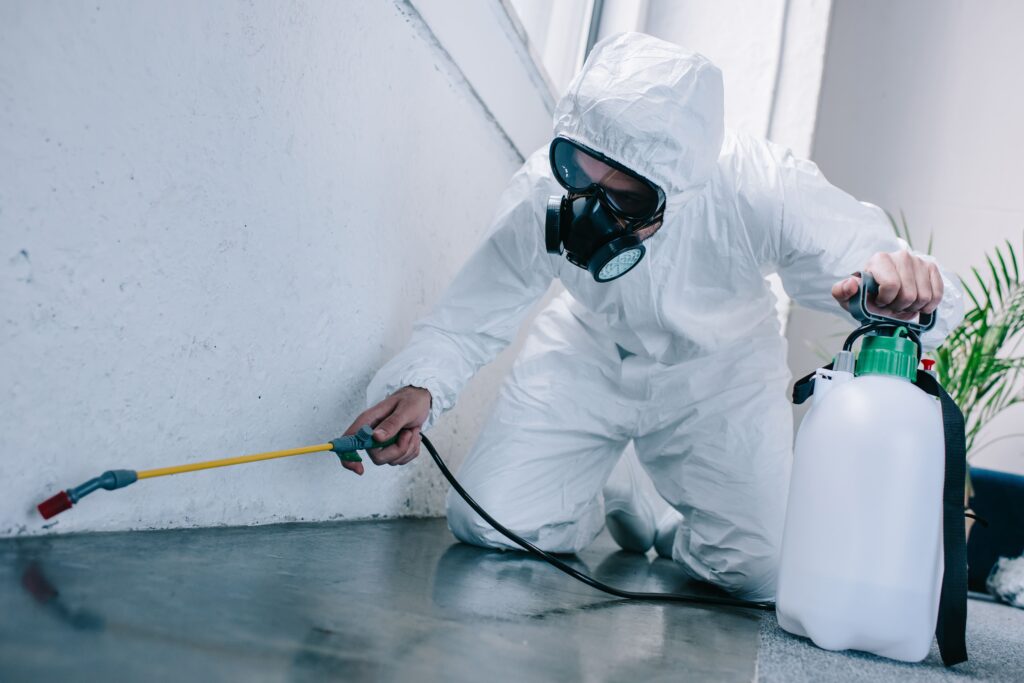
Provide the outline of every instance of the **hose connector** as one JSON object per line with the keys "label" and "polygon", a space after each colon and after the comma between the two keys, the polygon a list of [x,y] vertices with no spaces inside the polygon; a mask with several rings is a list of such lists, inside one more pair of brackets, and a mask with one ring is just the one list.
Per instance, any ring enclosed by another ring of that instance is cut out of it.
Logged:
{"label": "hose connector", "polygon": [[376,442],[373,438],[373,427],[364,424],[355,434],[340,437],[330,442],[332,447],[331,451],[336,453],[342,462],[360,462],[363,460],[356,451],[374,448],[382,448],[394,444],[397,440],[397,436],[384,442]]}

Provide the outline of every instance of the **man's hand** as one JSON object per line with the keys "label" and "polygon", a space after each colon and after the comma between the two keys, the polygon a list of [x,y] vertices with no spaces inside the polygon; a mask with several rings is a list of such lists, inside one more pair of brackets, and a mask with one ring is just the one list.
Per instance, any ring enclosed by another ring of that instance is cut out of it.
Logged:
{"label": "man's hand", "polygon": [[[933,313],[941,301],[943,293],[943,282],[938,266],[905,250],[888,253],[880,252],[871,257],[863,270],[872,274],[879,286],[879,292],[871,302],[872,308],[881,314],[902,320],[912,320],[922,313]],[[832,295],[844,309],[849,310],[848,301],[857,294],[861,283],[860,272],[835,284],[832,289]]]}
{"label": "man's hand", "polygon": [[[374,428],[373,439],[381,443],[398,434],[398,442],[385,448],[368,450],[369,458],[377,465],[404,465],[418,456],[421,442],[420,431],[430,412],[432,400],[431,394],[426,389],[410,386],[404,386],[379,403],[360,414],[345,432],[344,437],[356,433],[361,426],[368,424]],[[358,462],[341,462],[344,467],[362,476],[364,470],[363,464]]]}

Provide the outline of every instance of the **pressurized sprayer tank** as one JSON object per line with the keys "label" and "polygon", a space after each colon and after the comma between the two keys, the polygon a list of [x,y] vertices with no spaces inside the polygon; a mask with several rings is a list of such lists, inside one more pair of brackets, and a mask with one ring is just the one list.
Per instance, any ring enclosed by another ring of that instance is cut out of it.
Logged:
{"label": "pressurized sprayer tank", "polygon": [[819,646],[830,650],[857,649],[900,660],[919,661],[928,654],[936,624],[942,574],[942,494],[944,474],[943,426],[938,401],[911,383],[918,363],[913,342],[898,331],[895,336],[868,336],[858,359],[856,373],[840,370],[818,370],[812,406],[802,422],[796,441],[777,595],[778,624],[789,632],[810,638]]}
{"label": "pressurized sprayer tank", "polygon": [[[813,402],[797,433],[782,550],[776,602],[779,626],[791,633],[810,638],[817,646],[831,650],[855,649],[902,661],[920,661],[928,655],[934,634],[938,636],[944,662],[951,665],[967,658],[962,646],[966,593],[963,535],[948,535],[962,519],[963,471],[949,465],[963,459],[963,416],[930,374],[917,372],[921,353],[918,334],[931,327],[898,322],[867,313],[863,292],[860,305],[850,309],[865,324],[852,334],[832,364],[797,382],[793,400],[800,403],[813,393]],[[862,337],[861,351],[854,362],[852,343]],[[946,623],[938,621],[941,596]],[[952,554],[944,553],[944,534],[949,543]]]}

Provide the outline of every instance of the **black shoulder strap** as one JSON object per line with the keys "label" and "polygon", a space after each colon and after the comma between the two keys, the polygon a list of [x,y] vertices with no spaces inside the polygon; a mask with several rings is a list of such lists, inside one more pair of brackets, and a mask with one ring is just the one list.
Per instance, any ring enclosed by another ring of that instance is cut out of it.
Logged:
{"label": "black shoulder strap", "polygon": [[[817,371],[814,371],[796,381],[793,388],[792,402],[798,405],[803,403],[813,395],[814,389],[814,379]],[[821,369],[831,370],[833,367],[833,363],[830,363]]]}
{"label": "black shoulder strap", "polygon": [[[958,406],[932,375],[919,369],[915,384],[924,391],[940,400],[945,442],[945,475],[943,495],[943,534],[944,568],[936,633],[940,654],[945,665],[950,666],[967,661],[965,637],[967,609],[967,560],[964,515],[964,499],[966,468],[965,424],[963,415]],[[796,381],[793,390],[793,402],[800,405],[814,394],[814,372]],[[830,363],[825,369],[833,368]]]}
{"label": "black shoulder strap", "polygon": [[946,666],[951,666],[968,660],[965,639],[967,608],[967,560],[964,506],[966,467],[965,421],[962,412],[950,396],[931,374],[919,370],[915,384],[927,393],[938,397],[941,405],[945,442],[945,476],[943,498],[944,573],[942,582],[936,634],[942,660]]}

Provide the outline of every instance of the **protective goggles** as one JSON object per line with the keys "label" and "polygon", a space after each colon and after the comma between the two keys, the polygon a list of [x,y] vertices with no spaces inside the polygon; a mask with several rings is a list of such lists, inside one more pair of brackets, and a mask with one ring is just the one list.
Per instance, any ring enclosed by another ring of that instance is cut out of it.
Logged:
{"label": "protective goggles", "polygon": [[665,194],[658,186],[615,161],[578,143],[562,137],[556,137],[551,144],[549,153],[551,166],[557,180],[570,194],[581,195],[596,194],[613,213],[624,219],[643,221],[652,217],[665,205]]}

